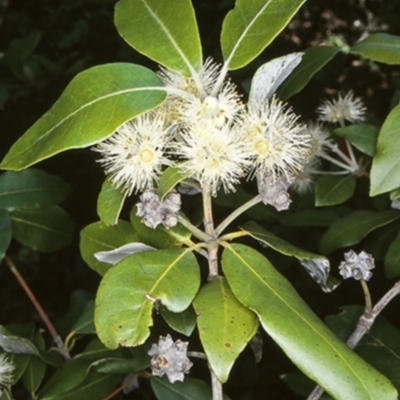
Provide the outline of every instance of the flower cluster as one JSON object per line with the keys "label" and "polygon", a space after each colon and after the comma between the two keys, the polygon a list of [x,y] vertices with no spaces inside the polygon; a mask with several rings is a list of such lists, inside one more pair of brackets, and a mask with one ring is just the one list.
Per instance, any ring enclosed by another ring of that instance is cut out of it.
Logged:
{"label": "flower cluster", "polygon": [[188,358],[187,353],[188,342],[182,342],[181,340],[173,341],[169,334],[165,337],[160,336],[158,344],[153,344],[148,353],[152,357],[151,361],[152,375],[162,377],[165,373],[171,383],[184,380],[184,374],[188,373],[193,364]]}
{"label": "flower cluster", "polygon": [[[144,191],[155,187],[164,169],[169,166],[176,166],[186,177],[197,180],[202,190],[214,195],[221,187],[226,191],[233,191],[242,178],[251,179],[255,176],[260,176],[281,187],[282,179],[286,182],[292,181],[294,176],[301,172],[308,162],[312,144],[310,135],[290,108],[275,97],[256,103],[244,104],[234,84],[226,78],[224,69],[207,59],[198,75],[187,78],[177,72],[163,69],[158,73],[165,85],[167,100],[155,109],[138,117],[122,126],[108,139],[98,145],[94,150],[102,154],[100,162],[116,188],[130,194]],[[268,203],[273,204],[275,199]]]}
{"label": "flower cluster", "polygon": [[357,280],[361,280],[368,281],[372,276],[371,269],[375,268],[374,258],[369,254],[363,251],[362,251],[357,255],[352,249],[344,254],[345,260],[340,263],[339,268],[339,272],[344,279],[353,278]]}

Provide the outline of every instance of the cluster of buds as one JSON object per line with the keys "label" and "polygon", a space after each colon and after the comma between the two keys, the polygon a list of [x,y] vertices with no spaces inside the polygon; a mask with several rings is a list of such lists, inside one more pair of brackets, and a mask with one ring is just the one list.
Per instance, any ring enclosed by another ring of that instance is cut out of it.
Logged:
{"label": "cluster of buds", "polygon": [[345,261],[342,261],[339,266],[339,272],[344,279],[353,278],[357,280],[361,280],[368,281],[372,277],[372,273],[369,271],[376,267],[375,266],[373,257],[369,254],[363,251],[358,254],[356,254],[352,249],[344,254]]}

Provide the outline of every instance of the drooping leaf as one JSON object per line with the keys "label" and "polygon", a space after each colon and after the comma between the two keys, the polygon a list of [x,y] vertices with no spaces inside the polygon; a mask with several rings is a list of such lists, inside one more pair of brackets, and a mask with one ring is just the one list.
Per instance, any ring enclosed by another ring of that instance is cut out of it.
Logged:
{"label": "drooping leaf", "polygon": [[340,52],[340,48],[331,46],[322,46],[318,47],[312,47],[305,50],[301,62],[298,66],[282,84],[278,89],[277,94],[281,100],[285,101],[295,94],[301,91],[308,83],[318,71],[319,71],[334,58],[336,54]]}
{"label": "drooping leaf", "polygon": [[126,42],[136,50],[171,70],[177,71],[188,77],[199,71],[202,65],[202,50],[193,7],[189,0],[175,0],[171,2],[155,0],[121,0],[116,4],[114,20],[117,30]]}
{"label": "drooping leaf", "polygon": [[66,198],[70,190],[70,186],[62,179],[54,175],[50,175],[43,171],[32,168],[27,170],[18,172],[9,171],[0,176],[0,208],[6,208],[12,210],[21,207],[32,207],[36,205],[57,204]]}
{"label": "drooping leaf", "polygon": [[101,221],[86,226],[80,233],[80,250],[82,257],[87,264],[101,275],[103,275],[109,269],[111,265],[107,263],[101,262],[95,258],[95,254],[101,251],[106,251],[113,250],[125,244],[139,241],[138,235],[137,235],[129,222],[120,220],[117,225],[107,226]]}
{"label": "drooping leaf", "polygon": [[384,257],[385,273],[388,279],[392,279],[397,278],[400,274],[400,231],[391,243]]}
{"label": "drooping leaf", "polygon": [[276,251],[287,256],[296,257],[310,275],[321,287],[324,291],[329,292],[335,289],[338,285],[339,281],[330,275],[330,263],[328,258],[308,251],[303,250],[280,238],[268,231],[264,229],[256,223],[252,221],[243,224],[240,228],[248,233],[249,235],[267,245]]}
{"label": "drooping leaf", "polygon": [[135,205],[130,214],[130,219],[133,227],[142,242],[148,245],[158,248],[181,247],[183,243],[187,243],[187,240],[191,237],[191,233],[189,230],[179,223],[175,226],[169,229],[160,224],[154,229],[148,227],[143,223],[141,222],[141,218],[136,215],[137,208]]}
{"label": "drooping leaf", "polygon": [[122,260],[130,255],[140,252],[145,251],[151,251],[156,249],[152,247],[141,243],[135,242],[133,243],[129,243],[113,250],[97,252],[94,255],[97,260],[104,263],[115,265]]}
{"label": "drooping leaf", "polygon": [[90,146],[108,137],[122,124],[138,115],[155,107],[165,99],[165,93],[162,82],[155,73],[141,66],[127,63],[113,63],[94,67],[80,73],[73,79],[56,102],[11,148],[0,165],[1,169],[18,170],[22,169],[65,150]]}
{"label": "drooping leaf", "polygon": [[339,248],[351,246],[358,243],[373,230],[390,223],[400,218],[400,213],[395,211],[389,211],[377,213],[365,210],[361,210],[353,212],[349,215],[339,218],[333,222],[329,229],[323,234],[320,244],[320,251],[324,254],[329,253]]}
{"label": "drooping leaf", "polygon": [[336,399],[346,399],[363,400],[367,398],[372,399],[397,399],[397,392],[388,379],[373,368],[359,357],[334,335],[311,310],[290,284],[273,266],[266,258],[252,248],[239,244],[230,245],[225,242],[221,261],[223,270],[234,294],[245,306],[257,313],[264,329],[303,373],[319,384],[326,391]]}
{"label": "drooping leaf", "polygon": [[389,113],[382,127],[378,137],[376,153],[373,159],[371,171],[371,180],[370,195],[373,196],[398,188],[400,185],[400,160],[397,149],[400,132],[400,104]]}
{"label": "drooping leaf", "polygon": [[351,52],[373,60],[387,64],[397,65],[400,64],[400,36],[393,35],[385,33],[376,33],[370,35],[365,39],[357,43],[351,48]]}
{"label": "drooping leaf", "polygon": [[335,133],[345,138],[351,143],[359,150],[364,153],[370,156],[374,156],[376,149],[376,145],[379,132],[379,128],[373,125],[364,123],[350,125],[349,126],[338,128],[334,130]]}
{"label": "drooping leaf", "polygon": [[12,236],[12,229],[11,220],[7,211],[5,210],[0,209],[0,263],[3,258],[10,243]]}
{"label": "drooping leaf", "polygon": [[235,297],[224,278],[220,277],[208,283],[201,288],[193,303],[195,309],[198,316],[197,321],[201,341],[211,367],[216,375],[220,382],[225,383],[228,379],[232,367],[236,359],[256,332],[259,324],[256,315],[240,303]]}
{"label": "drooping leaf", "polygon": [[106,225],[115,225],[118,223],[118,219],[125,200],[126,195],[112,185],[109,179],[106,179],[103,184],[97,200],[97,213],[101,221]]}
{"label": "drooping leaf", "polygon": [[[22,381],[25,387],[31,395],[33,397],[35,397],[35,393],[41,384],[46,372],[47,367],[46,363],[39,357],[37,356],[35,357],[31,357],[30,361],[22,377]],[[40,331],[37,331],[35,335],[35,339],[34,343],[40,352],[45,352],[45,345],[44,340]]]}
{"label": "drooping leaf", "polygon": [[168,310],[167,308],[163,307],[160,308],[160,312],[162,316],[169,326],[176,331],[189,337],[192,333],[196,325],[196,314],[191,306],[187,308],[187,309],[180,313],[175,313]]}
{"label": "drooping leaf", "polygon": [[20,242],[28,247],[38,251],[47,252],[55,251],[67,246],[71,242],[73,235],[73,225],[71,219],[65,211],[56,205],[50,205],[31,208],[25,208],[17,209],[10,213],[13,230],[13,236]]}
{"label": "drooping leaf", "polygon": [[[363,358],[391,380],[398,390],[400,389],[400,330],[394,326],[382,316],[379,316],[368,333],[366,333],[357,346],[355,350]],[[344,339],[342,340],[347,340],[349,336],[354,330],[359,318],[363,312],[363,307],[355,305],[343,306],[341,314],[327,317],[327,323],[336,334]]]}
{"label": "drooping leaf", "polygon": [[293,53],[276,58],[266,63],[259,67],[252,78],[251,87],[249,95],[249,101],[255,105],[259,105],[265,100],[271,98],[283,81],[285,80],[301,61],[303,53]]}
{"label": "drooping leaf", "polygon": [[179,168],[173,167],[168,167],[163,173],[160,178],[158,186],[158,194],[161,200],[179,183],[190,176],[184,175]]}
{"label": "drooping leaf", "polygon": [[284,28],[297,11],[306,0],[255,0],[251,1],[243,0],[236,0],[234,9],[231,10],[224,19],[221,34],[221,43],[222,51],[225,62],[230,70],[238,69],[248,64],[262,52]]}
{"label": "drooping leaf", "polygon": [[320,177],[317,181],[315,185],[315,204],[317,207],[326,206],[330,206],[344,203],[346,201],[353,196],[356,186],[356,179],[353,175],[339,176],[325,175]]}
{"label": "drooping leaf", "polygon": [[95,321],[97,333],[101,341],[110,349],[116,349],[118,345],[127,346],[136,346],[142,344],[150,334],[149,328],[152,324],[152,316],[153,302],[158,301],[173,312],[182,312],[188,307],[196,294],[200,283],[199,267],[193,253],[188,249],[167,249],[157,251],[137,253],[130,256],[108,271],[104,276],[98,290],[96,298]]}

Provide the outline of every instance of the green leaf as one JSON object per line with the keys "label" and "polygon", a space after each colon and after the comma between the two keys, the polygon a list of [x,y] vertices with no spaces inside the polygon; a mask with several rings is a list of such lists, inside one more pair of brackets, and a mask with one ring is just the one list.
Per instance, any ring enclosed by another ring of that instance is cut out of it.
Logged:
{"label": "green leaf", "polygon": [[[198,379],[185,378],[184,382],[176,382],[172,384],[166,378],[162,379],[154,377],[151,380],[151,386],[158,400],[210,400],[212,396],[211,388],[202,380]],[[224,400],[228,400],[228,396],[224,396]]]}
{"label": "green leaf", "polygon": [[224,19],[221,34],[221,43],[222,51],[225,62],[230,70],[238,69],[247,65],[263,51],[284,28],[305,1],[306,0],[254,0],[250,2],[247,0],[236,0],[234,9],[230,11]]}
{"label": "green leaf", "polygon": [[277,95],[281,100],[285,101],[295,94],[301,91],[305,87],[315,74],[319,71],[340,51],[340,47],[326,46],[321,46],[319,47],[313,47],[306,49],[301,62],[282,84],[277,91]]}
{"label": "green leaf", "polygon": [[222,258],[222,267],[231,288],[238,299],[247,307],[257,313],[264,329],[303,373],[315,381],[326,391],[336,399],[350,399],[355,400],[376,399],[397,399],[396,391],[388,379],[375,370],[352,351],[329,330],[310,309],[286,279],[278,273],[271,263],[261,254],[249,247],[239,244],[230,245],[226,243]]}
{"label": "green leaf", "polygon": [[387,64],[400,64],[400,36],[393,35],[385,33],[376,33],[370,35],[365,39],[357,43],[351,48],[351,52],[373,60]]}
{"label": "green leaf", "polygon": [[67,246],[71,241],[73,237],[73,225],[67,213],[62,209],[55,205],[49,205],[33,208],[17,209],[10,213],[13,229],[13,235],[17,240],[31,249],[43,252],[50,252],[55,251]]}
{"label": "green leaf", "polygon": [[163,173],[160,178],[158,186],[158,195],[161,200],[179,183],[191,175],[184,175],[179,168],[173,167],[168,167]]}
{"label": "green leaf", "polygon": [[398,148],[400,133],[400,104],[390,112],[383,125],[379,134],[377,145],[377,150],[373,160],[371,171],[371,180],[370,195],[373,196],[398,188],[400,185],[400,159],[398,153]]}
{"label": "green leaf", "polygon": [[228,379],[230,371],[236,359],[257,331],[259,325],[256,315],[240,303],[234,295],[226,282],[225,278],[221,277],[208,283],[201,288],[193,303],[195,309],[198,316],[197,321],[200,338],[209,363],[212,369],[220,382],[225,383]]}
{"label": "green leaf", "polygon": [[[365,334],[355,349],[358,354],[391,380],[398,390],[400,389],[400,330],[395,327],[381,315],[374,323],[370,331]],[[362,306],[352,305],[344,306],[341,313],[327,318],[327,323],[336,334],[346,340],[353,331],[363,311]]]}
{"label": "green leaf", "polygon": [[96,298],[95,321],[98,337],[109,349],[116,349],[120,343],[123,346],[136,346],[142,344],[150,334],[149,328],[152,324],[153,301],[159,301],[171,311],[178,313],[184,311],[191,303],[197,292],[200,282],[199,268],[196,259],[189,249],[168,249],[149,252],[136,253],[128,257],[112,268],[105,274],[100,284]]}
{"label": "green leaf", "polygon": [[87,302],[83,311],[79,318],[76,321],[72,327],[72,333],[82,335],[85,334],[94,334],[96,333],[93,320],[94,316],[94,302],[95,301],[91,300]]}
{"label": "green leaf", "polygon": [[97,213],[101,221],[106,225],[116,225],[126,197],[126,192],[125,194],[113,186],[109,179],[106,179],[103,184],[97,201]]}
{"label": "green leaf", "polygon": [[316,183],[315,188],[315,204],[317,207],[326,206],[330,206],[334,205],[341,204],[351,198],[354,193],[356,185],[356,178],[352,175],[340,176],[324,175],[319,178]]}
{"label": "green leaf", "polygon": [[6,172],[0,176],[0,208],[6,208],[11,210],[22,207],[32,207],[36,205],[57,204],[66,198],[70,190],[70,186],[62,179],[54,175],[47,174],[46,172],[34,168],[23,171],[17,172]]}
{"label": "green leaf", "polygon": [[333,210],[329,208],[325,209],[314,209],[305,209],[297,211],[294,213],[288,213],[282,216],[280,220],[281,223],[288,226],[296,226],[305,227],[309,226],[316,227],[320,226],[323,227],[330,226],[334,220],[338,217],[337,213]]}
{"label": "green leaf", "polygon": [[53,106],[14,144],[1,163],[0,169],[20,170],[63,151],[73,148],[80,148],[90,146],[108,137],[122,124],[138,115],[155,107],[165,99],[165,93],[162,82],[155,73],[141,66],[125,63],[116,63],[93,67],[80,73],[73,79]]}
{"label": "green leaf", "polygon": [[189,337],[192,333],[196,325],[196,314],[191,306],[187,308],[187,309],[180,313],[176,313],[169,311],[166,307],[161,307],[160,312],[162,316],[169,326],[176,331],[184,335]]}
{"label": "green leaf", "polygon": [[107,226],[101,221],[86,226],[80,233],[80,251],[83,259],[90,267],[101,275],[104,275],[107,270],[112,267],[110,264],[104,263],[97,260],[94,256],[95,253],[102,251],[113,250],[120,247],[125,244],[139,241],[139,237],[132,228],[131,224],[127,221],[119,220],[117,225]]}
{"label": "green leaf", "polygon": [[7,211],[5,210],[0,209],[0,261],[2,260],[7,250],[11,240],[12,236],[12,229],[11,220]]}
{"label": "green leaf", "polygon": [[187,243],[191,236],[191,232],[189,230],[179,223],[175,227],[168,229],[160,224],[154,229],[148,227],[141,222],[141,218],[136,215],[137,209],[136,206],[132,208],[130,215],[130,219],[134,229],[142,242],[148,245],[158,248],[181,247],[183,243]]}
{"label": "green leaf", "polygon": [[121,0],[116,4],[114,20],[117,30],[126,42],[135,49],[160,64],[172,70],[177,71],[188,77],[195,75],[202,67],[202,50],[193,7],[189,0],[176,0],[172,2],[155,0]]}
{"label": "green leaf", "polygon": [[399,232],[391,243],[385,255],[384,260],[385,270],[385,274],[388,279],[394,279],[400,276],[400,232]]}
{"label": "green leaf", "polygon": [[38,356],[39,354],[38,350],[31,340],[25,337],[14,335],[11,331],[11,333],[4,329],[4,327],[0,325],[0,347],[4,349],[7,353],[33,355]]}
{"label": "green leaf", "polygon": [[110,350],[103,345],[97,337],[91,341],[85,348],[82,353],[76,355],[74,358],[81,361],[92,363],[98,360],[110,358],[122,357],[122,353],[121,349],[115,350]]}
{"label": "green leaf", "polygon": [[35,30],[27,35],[21,38],[12,40],[8,46],[4,55],[2,59],[2,63],[12,69],[19,67],[33,52],[39,43],[41,38],[42,32]]}
{"label": "green leaf", "polygon": [[334,130],[335,133],[347,139],[351,143],[359,150],[364,153],[370,156],[374,156],[376,152],[376,145],[379,132],[379,127],[369,124],[363,123],[358,124],[350,125],[349,126],[338,128]]}
{"label": "green leaf", "polygon": [[[22,381],[25,387],[34,399],[36,390],[38,389],[44,377],[47,367],[46,363],[42,359],[38,357],[31,357],[30,361],[22,377]],[[45,345],[44,340],[40,331],[37,331],[35,337],[35,345],[41,352],[45,352]]]}
{"label": "green leaf", "polygon": [[389,211],[377,213],[365,210],[356,211],[344,217],[337,219],[323,235],[320,244],[320,251],[325,254],[332,252],[337,249],[354,245],[358,243],[373,230],[386,225],[400,218],[400,213],[395,211]]}

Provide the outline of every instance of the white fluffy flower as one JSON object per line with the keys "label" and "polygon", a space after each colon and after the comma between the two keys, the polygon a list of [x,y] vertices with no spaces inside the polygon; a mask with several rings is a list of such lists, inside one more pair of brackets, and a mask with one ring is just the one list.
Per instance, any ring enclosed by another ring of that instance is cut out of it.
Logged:
{"label": "white fluffy flower", "polygon": [[146,113],[123,125],[107,140],[97,145],[93,150],[101,153],[102,157],[99,161],[103,166],[106,173],[111,175],[111,181],[115,187],[121,189],[129,194],[147,189],[153,187],[162,171],[162,165],[171,165],[171,161],[166,157],[166,149],[169,143],[169,134],[161,114],[151,113]]}
{"label": "white fluffy flower", "polygon": [[311,137],[311,157],[320,157],[326,154],[327,150],[331,149],[333,145],[330,133],[319,123],[315,123],[312,121],[308,123],[306,130],[308,134],[309,133]]}
{"label": "white fluffy flower", "polygon": [[175,152],[183,161],[177,165],[186,174],[199,181],[200,185],[204,188],[208,188],[214,195],[221,185],[224,187],[225,191],[234,190],[234,186],[246,172],[248,164],[248,155],[242,136],[238,130],[232,129],[226,125],[218,127],[210,123],[208,124],[199,124],[195,126],[187,128],[176,145]]}
{"label": "white fluffy flower", "polygon": [[344,95],[339,92],[337,99],[331,100],[324,100],[322,104],[317,108],[317,112],[320,114],[319,119],[322,121],[326,121],[332,123],[338,123],[343,126],[345,121],[348,121],[352,123],[362,121],[364,120],[366,109],[363,105],[361,98],[354,96],[354,92],[350,91]]}
{"label": "white fluffy flower", "polygon": [[13,382],[13,377],[12,373],[13,373],[15,367],[7,358],[5,354],[0,354],[0,395],[1,393],[1,387],[5,387],[9,385]]}
{"label": "white fluffy flower", "polygon": [[302,125],[297,122],[298,117],[286,105],[274,97],[270,100],[264,101],[259,107],[249,106],[242,123],[242,128],[245,133],[250,153],[253,163],[252,170],[252,174],[256,173],[271,176],[275,179],[279,175],[284,175],[288,177],[294,176],[302,170],[308,162],[311,148],[311,138]]}

